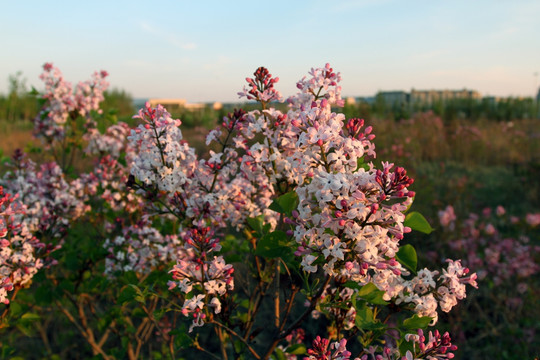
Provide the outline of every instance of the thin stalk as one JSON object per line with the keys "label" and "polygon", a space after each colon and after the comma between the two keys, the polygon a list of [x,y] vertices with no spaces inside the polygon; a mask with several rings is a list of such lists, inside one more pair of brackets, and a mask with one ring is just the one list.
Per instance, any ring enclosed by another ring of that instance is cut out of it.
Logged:
{"label": "thin stalk", "polygon": [[282,340],[288,335],[295,329],[299,327],[300,325],[305,319],[314,309],[325,288],[330,283],[331,277],[327,274],[325,281],[317,293],[312,299],[308,308],[298,319],[285,330],[280,332],[277,336],[275,336],[274,340],[269,346],[265,354],[262,359],[266,360],[270,358],[274,350],[281,340]]}
{"label": "thin stalk", "polygon": [[261,359],[260,355],[253,349],[245,339],[233,330],[228,327],[225,325],[218,322],[214,320],[210,322],[222,328],[229,333],[229,334],[234,336],[240,340],[248,349],[251,354],[257,359]]}

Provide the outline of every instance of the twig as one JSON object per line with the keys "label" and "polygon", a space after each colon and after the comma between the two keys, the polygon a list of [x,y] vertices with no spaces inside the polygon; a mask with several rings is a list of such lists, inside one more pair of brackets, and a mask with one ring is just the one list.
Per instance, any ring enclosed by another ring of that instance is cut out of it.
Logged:
{"label": "twig", "polygon": [[96,343],[94,339],[89,337],[87,331],[80,325],[69,311],[58,301],[55,302],[61,312],[67,317],[69,321],[73,323],[79,331],[87,341],[92,348],[95,354],[101,354],[105,360],[111,359],[109,357],[97,343]]}
{"label": "twig", "polygon": [[285,330],[280,332],[274,339],[274,340],[269,346],[263,358],[264,359],[269,359],[274,350],[278,343],[288,335],[302,323],[308,315],[312,312],[324,290],[329,283],[332,278],[327,274],[325,281],[317,293],[312,299],[308,308],[298,319]]}
{"label": "twig", "polygon": [[212,353],[201,347],[197,340],[193,344],[195,348],[196,349],[203,352],[207,354],[213,358],[219,360],[221,360],[222,359],[218,356]]}
{"label": "twig", "polygon": [[294,299],[299,291],[299,289],[295,286],[293,286],[292,292],[290,297],[287,301],[287,307],[285,311],[285,314],[279,327],[279,331],[282,332],[284,327],[286,323],[286,321],[289,316],[292,309],[292,307],[294,303]]}
{"label": "twig", "polygon": [[230,334],[238,338],[241,342],[245,344],[252,355],[257,359],[261,359],[260,355],[255,352],[255,351],[244,338],[237,333],[236,332],[225,325],[218,322],[212,319],[211,323],[215,324],[227,331]]}

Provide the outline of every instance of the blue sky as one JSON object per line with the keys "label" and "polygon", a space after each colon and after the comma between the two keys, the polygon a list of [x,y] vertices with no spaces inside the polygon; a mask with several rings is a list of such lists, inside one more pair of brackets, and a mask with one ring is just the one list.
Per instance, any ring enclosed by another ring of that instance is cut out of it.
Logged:
{"label": "blue sky", "polygon": [[89,78],[94,70],[108,70],[111,86],[126,90],[136,98],[157,97],[185,98],[189,101],[236,101],[245,79],[262,65],[281,78],[277,88],[285,95],[294,94],[296,81],[305,75],[310,68],[321,66],[328,62],[343,75],[343,96],[370,96],[381,90],[440,89],[476,89],[484,95],[509,96],[530,96],[536,93],[540,80],[534,73],[540,73],[540,1],[461,1],[346,0],[324,1],[135,1],[48,1],[0,0],[0,44],[2,48],[0,59],[0,93],[7,93],[9,75],[21,70],[28,84],[41,88],[38,77],[43,63],[52,62],[61,69],[67,79],[73,83]]}

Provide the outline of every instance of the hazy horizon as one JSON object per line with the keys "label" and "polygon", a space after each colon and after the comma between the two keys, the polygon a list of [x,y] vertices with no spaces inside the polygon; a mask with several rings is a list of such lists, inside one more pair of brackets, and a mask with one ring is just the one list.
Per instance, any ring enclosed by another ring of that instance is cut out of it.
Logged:
{"label": "hazy horizon", "polygon": [[0,60],[0,93],[8,93],[8,76],[21,70],[29,87],[44,88],[38,77],[46,61],[59,67],[68,81],[74,83],[88,79],[95,70],[108,70],[111,88],[124,90],[136,98],[183,98],[190,102],[239,102],[237,93],[258,66],[266,66],[273,75],[280,77],[277,87],[284,96],[293,95],[297,81],[313,67],[319,67],[328,62],[343,75],[342,96],[373,96],[379,91],[403,90],[456,89],[476,90],[483,96],[535,96],[539,85],[540,63],[540,1],[492,2],[488,1],[414,2],[361,0],[328,2],[318,1],[275,1],[270,4],[239,1],[232,3],[219,2],[127,1],[81,3],[64,1],[41,3],[1,1],[0,26],[4,53]]}

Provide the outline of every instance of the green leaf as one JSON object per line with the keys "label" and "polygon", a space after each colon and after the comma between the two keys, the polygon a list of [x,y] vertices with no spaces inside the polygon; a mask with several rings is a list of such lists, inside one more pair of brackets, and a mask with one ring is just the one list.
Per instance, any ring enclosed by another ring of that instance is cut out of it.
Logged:
{"label": "green leaf", "polygon": [[39,314],[33,313],[26,313],[22,315],[21,319],[24,321],[36,321],[40,319],[40,318]]}
{"label": "green leaf", "polygon": [[20,315],[23,311],[22,306],[17,302],[10,302],[9,307],[10,314],[11,316],[16,317]]}
{"label": "green leaf", "polygon": [[352,289],[360,290],[362,287],[357,282],[353,281],[348,281],[342,285],[344,286],[344,287]]}
{"label": "green leaf", "polygon": [[404,266],[415,274],[416,274],[417,262],[417,255],[415,250],[413,246],[409,244],[402,246],[396,254],[396,259]]}
{"label": "green leaf", "polygon": [[426,234],[430,234],[434,229],[430,225],[423,215],[418,212],[410,212],[406,217],[404,222],[404,226],[410,227],[412,229]]}
{"label": "green leaf", "polygon": [[357,159],[357,168],[352,172],[356,172],[358,171],[362,168],[367,171],[370,169],[370,165],[364,162],[364,157],[360,157],[358,158]]}
{"label": "green leaf", "polygon": [[400,354],[404,356],[405,355],[407,351],[412,351],[410,352],[414,353],[414,342],[412,341],[410,342],[406,341],[402,338],[398,343]]}
{"label": "green leaf", "polygon": [[254,218],[247,218],[247,222],[250,227],[255,231],[260,234],[264,233],[263,232],[263,223],[264,223],[262,215],[261,215]]}
{"label": "green leaf", "polygon": [[423,317],[419,317],[416,313],[413,316],[403,321],[403,328],[407,330],[410,330],[425,329],[429,324],[432,320],[432,318],[428,316]]}
{"label": "green leaf", "polygon": [[292,252],[292,248],[289,244],[288,237],[283,231],[278,230],[271,233],[265,235],[259,240],[255,254],[266,258],[282,258],[287,256]]}
{"label": "green leaf", "polygon": [[125,282],[123,283],[128,284],[132,284],[137,283],[139,282],[136,273],[133,271],[128,271],[123,273],[122,277]]}
{"label": "green leaf", "polygon": [[360,288],[357,294],[357,296],[365,300],[370,303],[378,305],[385,305],[389,303],[387,301],[383,300],[383,296],[385,292],[380,290],[372,283],[368,283]]}
{"label": "green leaf", "polygon": [[276,355],[276,360],[287,360],[287,358],[282,350],[278,348],[277,347],[274,351],[275,357]]}
{"label": "green leaf", "polygon": [[375,319],[375,317],[372,309],[364,303],[364,306],[356,308],[357,314],[356,312],[355,324],[359,329],[366,330],[381,330],[387,327],[386,325]]}
{"label": "green leaf", "polygon": [[136,296],[133,298],[138,302],[144,304],[145,302],[145,297],[143,293],[140,289],[140,288],[133,284],[129,284],[129,287],[131,287],[134,289],[135,289]]}
{"label": "green leaf", "polygon": [[373,310],[364,302],[359,303],[363,306],[358,306],[356,309],[356,317],[355,322],[357,326],[361,329],[365,328],[365,326],[369,325],[374,323],[375,319],[374,318]]}
{"label": "green leaf", "polygon": [[67,269],[73,272],[77,271],[79,268],[80,262],[76,251],[72,250],[72,251],[67,252],[64,259],[64,263],[66,264]]}
{"label": "green leaf", "polygon": [[73,282],[66,279],[61,281],[58,287],[59,289],[71,294],[75,292],[75,286]]}
{"label": "green leaf", "polygon": [[307,350],[305,345],[303,344],[293,344],[286,349],[286,352],[290,354],[299,355],[306,354]]}
{"label": "green leaf", "polygon": [[291,216],[293,210],[297,209],[299,201],[297,193],[294,191],[292,191],[280,196],[276,199],[270,204],[269,209],[270,209],[282,214],[286,214],[287,216]]}
{"label": "green leaf", "polygon": [[123,291],[120,294],[118,298],[118,303],[121,304],[126,303],[124,302],[132,301],[137,294],[135,289],[129,286],[127,287],[125,287]]}
{"label": "green leaf", "polygon": [[144,295],[140,289],[135,285],[131,284],[130,284],[124,288],[120,294],[118,298],[118,303],[122,304],[126,302],[134,300],[141,303],[145,303],[145,300]]}
{"label": "green leaf", "polygon": [[40,305],[48,305],[52,303],[53,297],[53,293],[54,292],[50,291],[50,287],[45,285],[37,288],[35,294],[36,303]]}

